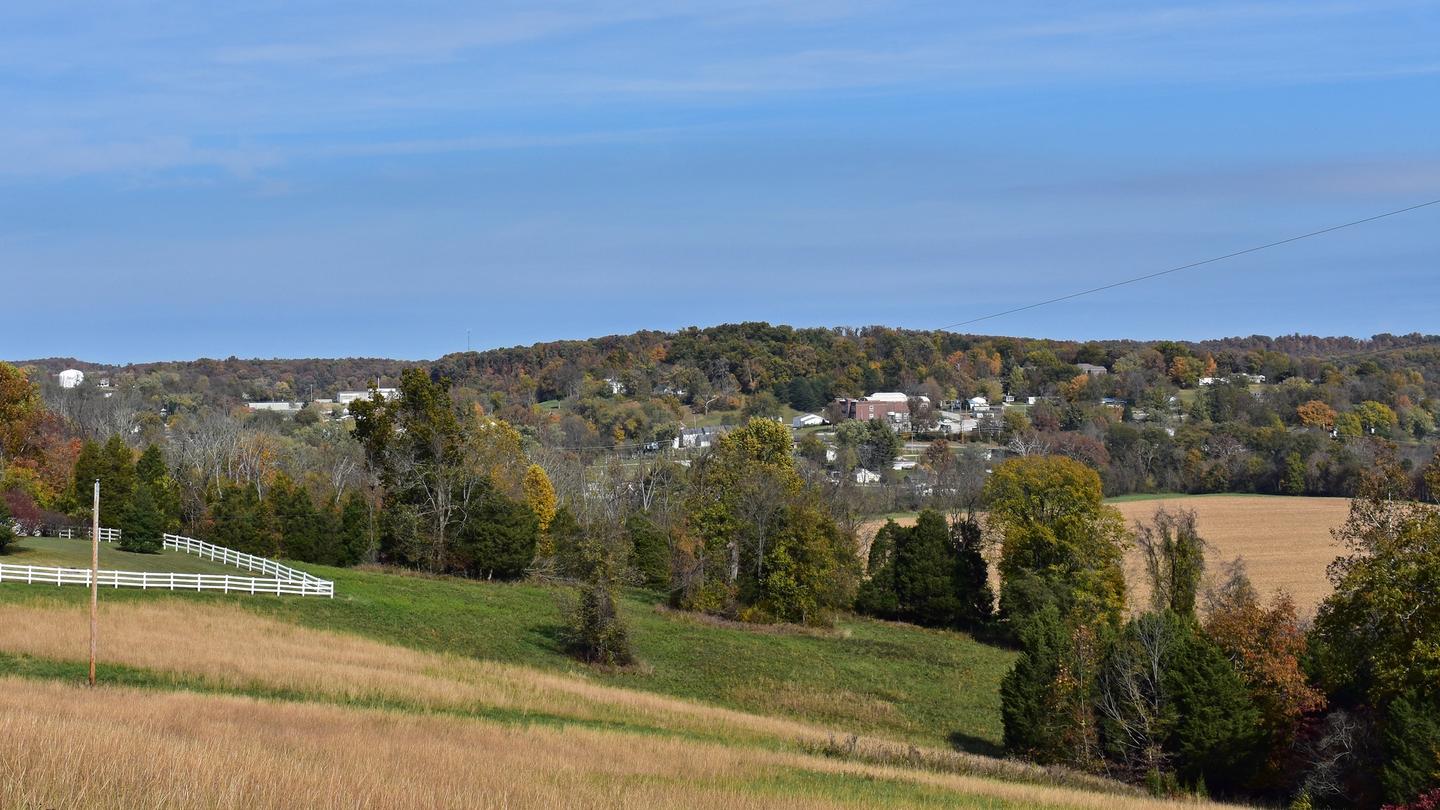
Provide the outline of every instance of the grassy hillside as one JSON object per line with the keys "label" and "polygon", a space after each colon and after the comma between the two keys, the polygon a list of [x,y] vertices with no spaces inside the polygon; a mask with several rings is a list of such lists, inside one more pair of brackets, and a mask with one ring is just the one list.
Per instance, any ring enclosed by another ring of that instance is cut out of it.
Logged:
{"label": "grassy hillside", "polygon": [[[146,554],[123,551],[111,543],[102,543],[100,547],[100,567],[105,570],[213,574],[250,575],[241,569],[202,559],[192,554],[169,550],[154,554]],[[91,564],[91,545],[89,540],[54,538],[18,538],[0,558],[0,563],[52,567],[89,568]]]}
{"label": "grassy hillside", "polygon": [[5,623],[0,623],[0,729],[11,746],[0,762],[0,794],[22,806],[67,808],[176,807],[794,807],[1179,807],[1151,801],[1116,783],[1000,760],[899,745],[874,738],[840,738],[821,726],[594,683],[591,678],[402,647],[259,616],[234,599],[205,601],[167,596],[111,600],[103,606],[101,688],[80,689],[86,635],[85,606],[76,600],[18,596],[8,587]]}
{"label": "grassy hillside", "polygon": [[[336,599],[242,598],[220,594],[188,594],[186,600],[228,604],[309,627],[351,633],[415,649],[565,672],[582,672],[592,681],[698,700],[742,710],[792,718],[922,744],[995,754],[1000,740],[998,682],[1013,661],[1013,653],[976,642],[965,635],[860,619],[845,620],[832,632],[737,626],[664,610],[650,593],[626,593],[621,604],[644,666],[635,671],[604,673],[582,668],[564,655],[558,643],[564,590],[523,584],[494,584],[384,572],[306,567],[336,582]],[[0,603],[78,604],[85,599],[84,589],[43,588],[0,584]],[[102,601],[128,603],[147,600],[146,594],[122,589],[104,592]]]}

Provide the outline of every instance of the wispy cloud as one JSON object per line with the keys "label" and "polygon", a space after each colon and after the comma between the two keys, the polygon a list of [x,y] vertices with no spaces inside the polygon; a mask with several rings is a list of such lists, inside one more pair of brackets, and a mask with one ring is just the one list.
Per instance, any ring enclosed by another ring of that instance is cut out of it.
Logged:
{"label": "wispy cloud", "polygon": [[1121,3],[1099,13],[1027,1],[996,6],[943,2],[860,2],[856,0],[634,0],[630,2],[536,2],[433,8],[345,5],[320,13],[278,3],[263,17],[184,4],[128,15],[74,15],[40,6],[0,13],[0,63],[25,80],[1,84],[0,176],[65,176],[207,167],[234,177],[254,177],[308,159],[477,151],[535,146],[558,148],[650,138],[713,126],[719,118],[751,122],[780,105],[919,94],[949,95],[1005,88],[1034,93],[1205,84],[1245,87],[1368,81],[1440,75],[1432,44],[1440,28],[1440,5],[1419,0],[1313,2]]}

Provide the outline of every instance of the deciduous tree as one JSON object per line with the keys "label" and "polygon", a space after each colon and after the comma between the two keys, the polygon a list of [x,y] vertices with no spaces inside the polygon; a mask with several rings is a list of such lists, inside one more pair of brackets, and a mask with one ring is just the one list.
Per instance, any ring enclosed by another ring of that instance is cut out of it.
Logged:
{"label": "deciduous tree", "polygon": [[1099,474],[1080,463],[1063,457],[1031,457],[1008,460],[996,468],[985,489],[990,525],[1003,542],[1000,570],[1002,576],[1001,611],[1014,621],[1030,610],[1017,587],[1024,580],[1034,578],[1045,585],[1064,614],[1076,613],[1116,623],[1125,610],[1125,586],[1121,562],[1128,534],[1118,510],[1104,505]]}

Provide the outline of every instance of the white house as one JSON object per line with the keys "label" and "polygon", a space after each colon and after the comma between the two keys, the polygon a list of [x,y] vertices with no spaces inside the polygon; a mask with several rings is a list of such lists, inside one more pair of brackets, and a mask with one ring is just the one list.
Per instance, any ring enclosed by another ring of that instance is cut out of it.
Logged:
{"label": "white house", "polygon": [[792,427],[797,429],[799,428],[823,425],[829,423],[822,416],[811,413],[797,416],[792,420]]}
{"label": "white house", "polygon": [[66,369],[59,373],[58,378],[59,384],[62,388],[71,389],[76,387],[83,383],[85,376],[82,371],[75,369]]}
{"label": "white house", "polygon": [[868,470],[864,468],[857,468],[854,473],[854,477],[857,484],[868,484],[881,482],[881,476],[877,473]]}
{"label": "white house", "polygon": [[987,398],[982,396],[971,397],[966,403],[971,411],[980,412],[987,412],[991,409]]}
{"label": "white house", "polygon": [[701,449],[710,447],[716,439],[730,430],[730,426],[712,426],[714,427],[681,428],[679,435],[674,438],[671,443],[673,449]]}

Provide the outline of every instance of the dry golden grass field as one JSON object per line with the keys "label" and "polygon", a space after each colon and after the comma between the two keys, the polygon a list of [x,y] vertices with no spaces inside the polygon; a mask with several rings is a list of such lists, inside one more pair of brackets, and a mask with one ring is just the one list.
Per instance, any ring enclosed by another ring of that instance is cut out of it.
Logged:
{"label": "dry golden grass field", "polygon": [[[1253,582],[1263,595],[1280,588],[1289,592],[1302,615],[1310,614],[1331,589],[1325,570],[1341,551],[1330,531],[1345,522],[1350,505],[1349,499],[1250,495],[1206,495],[1124,499],[1112,503],[1132,526],[1138,520],[1148,521],[1158,507],[1195,510],[1200,534],[1208,541],[1207,558],[1208,574],[1217,575],[1236,557],[1242,558]],[[1149,597],[1141,555],[1133,547],[1126,559],[1127,578],[1135,605]],[[866,548],[883,521],[873,521],[861,527],[861,546]],[[914,524],[914,515],[896,516],[895,520],[903,525]],[[999,548],[994,548],[991,562],[998,558]]]}
{"label": "dry golden grass field", "polygon": [[[1330,532],[1345,522],[1350,506],[1349,499],[1275,496],[1215,495],[1119,501],[1113,504],[1133,526],[1136,520],[1148,521],[1159,507],[1194,510],[1201,536],[1208,542],[1207,568],[1213,576],[1237,556],[1243,559],[1250,578],[1263,595],[1280,588],[1291,594],[1301,615],[1312,614],[1317,604],[1332,591],[1325,570],[1342,550]],[[1140,552],[1133,550],[1127,557],[1127,579],[1132,589],[1132,602],[1149,598]]]}
{"label": "dry golden grass field", "polygon": [[[1035,767],[958,753],[909,749],[876,739],[858,739],[839,757],[820,753],[835,737],[820,727],[592,683],[583,678],[412,650],[260,617],[237,606],[165,598],[105,605],[102,617],[103,680],[143,683],[144,688],[104,685],[92,691],[67,679],[0,677],[0,732],[8,751],[0,760],[0,807],[98,808],[781,807],[1181,807],[1123,792],[1097,792],[1041,783],[1055,780]],[[79,663],[87,650],[84,607],[39,601],[6,605],[0,628],[0,651],[36,669]]]}

